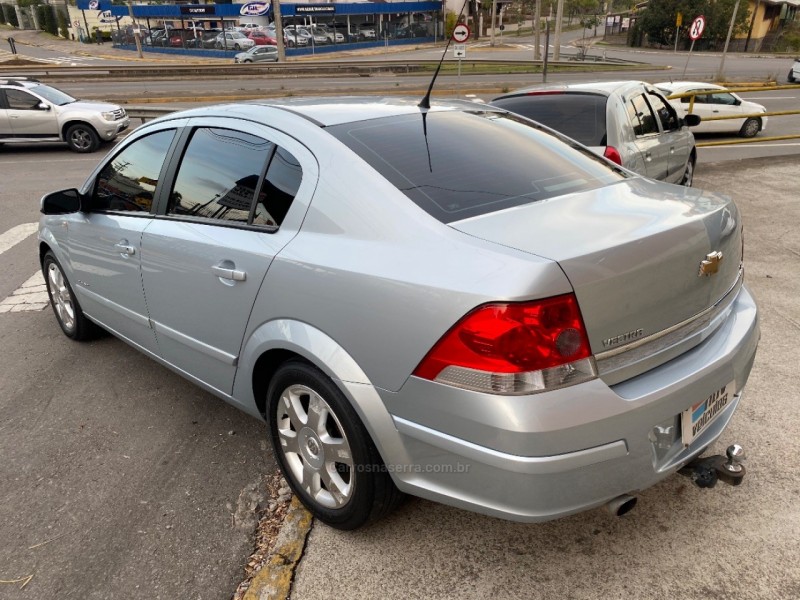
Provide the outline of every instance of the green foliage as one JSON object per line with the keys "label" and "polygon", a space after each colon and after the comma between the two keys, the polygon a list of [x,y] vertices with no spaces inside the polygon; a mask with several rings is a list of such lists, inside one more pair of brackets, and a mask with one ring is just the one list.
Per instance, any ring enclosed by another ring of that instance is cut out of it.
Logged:
{"label": "green foliage", "polygon": [[800,51],[800,23],[792,23],[787,25],[780,38],[775,45],[774,51],[781,52],[796,52]]}
{"label": "green foliage", "polygon": [[[679,11],[683,16],[683,23],[680,33],[680,39],[685,41],[688,37],[688,27],[697,16],[704,15],[706,19],[706,27],[698,43],[707,48],[721,48],[724,44],[736,0],[650,0],[647,7],[640,14],[638,24],[650,45],[669,46],[674,44],[676,29],[676,16]],[[746,33],[749,23],[749,13],[746,2],[742,1],[737,12],[734,33]]]}
{"label": "green foliage", "polygon": [[6,23],[5,10],[4,5],[0,3],[0,24],[4,24]]}
{"label": "green foliage", "polygon": [[57,24],[61,37],[69,40],[69,24],[68,15],[66,10],[60,9],[56,9],[57,19]]}
{"label": "green foliage", "polygon": [[445,39],[450,39],[450,38],[457,23],[457,14],[452,11],[447,11],[445,18]]}
{"label": "green foliage", "polygon": [[8,24],[14,27],[18,27],[19,23],[14,6],[6,4],[2,4],[2,8],[5,14],[5,19]]}
{"label": "green foliage", "polygon": [[58,29],[57,20],[54,11],[54,7],[50,5],[39,5],[35,7],[38,23],[40,29],[54,35],[58,35]]}

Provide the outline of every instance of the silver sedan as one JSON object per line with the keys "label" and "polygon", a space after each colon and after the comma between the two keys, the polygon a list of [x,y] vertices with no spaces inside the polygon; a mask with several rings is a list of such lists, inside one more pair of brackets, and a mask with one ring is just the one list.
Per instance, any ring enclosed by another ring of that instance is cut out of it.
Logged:
{"label": "silver sedan", "polygon": [[321,521],[343,529],[354,529],[391,511],[406,493],[509,519],[540,522],[608,503],[620,514],[633,507],[633,495],[686,466],[723,433],[741,399],[760,339],[756,304],[744,283],[742,217],[727,197],[644,179],[618,167],[557,133],[501,109],[454,101],[423,108],[409,99],[341,98],[270,101],[200,108],[163,117],[137,129],[94,169],[82,187],[44,196],[38,250],[58,324],[69,338],[85,341],[104,329],[205,389],[267,423],[275,453],[294,492]]}

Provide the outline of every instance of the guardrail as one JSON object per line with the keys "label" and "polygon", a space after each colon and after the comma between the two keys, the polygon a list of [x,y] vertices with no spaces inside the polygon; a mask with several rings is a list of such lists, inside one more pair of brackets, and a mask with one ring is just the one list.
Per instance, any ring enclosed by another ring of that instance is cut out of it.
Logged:
{"label": "guardrail", "polygon": [[[760,86],[751,86],[717,89],[712,89],[669,95],[668,100],[690,97],[687,113],[692,114],[694,107],[694,100],[696,96],[712,93],[746,93],[759,91],[793,90],[800,89],[800,85],[764,85]],[[696,147],[705,147],[778,141],[792,139],[800,139],[800,134],[790,134],[792,135],[768,136],[756,138],[717,141],[697,142]],[[736,119],[759,118],[773,116],[784,116],[800,114],[800,110],[791,110],[787,111],[776,111],[747,114],[727,115],[708,117],[702,117],[702,121],[730,120]]]}
{"label": "guardrail", "polygon": [[[295,61],[280,63],[260,63],[236,64],[232,63],[143,65],[135,64],[120,66],[86,65],[75,66],[47,64],[8,66],[0,66],[0,71],[5,74],[55,77],[90,76],[133,78],[145,76],[153,77],[210,76],[223,74],[227,76],[241,75],[300,74],[323,74],[327,76],[339,74],[364,74],[384,72],[411,72],[436,67],[438,60],[366,60],[342,62],[338,61]],[[471,66],[518,66],[522,65],[539,66],[543,61],[523,60],[479,59],[462,60],[462,69]],[[583,62],[564,60],[548,65],[579,69],[585,66]],[[635,67],[641,63],[606,59],[592,64],[611,64]],[[456,64],[456,59],[448,58],[444,62]]]}

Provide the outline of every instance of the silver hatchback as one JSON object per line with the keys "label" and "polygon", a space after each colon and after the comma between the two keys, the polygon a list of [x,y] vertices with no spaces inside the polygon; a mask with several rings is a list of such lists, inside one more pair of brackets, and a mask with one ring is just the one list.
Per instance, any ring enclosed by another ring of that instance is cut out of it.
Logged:
{"label": "silver hatchback", "polygon": [[550,127],[578,141],[614,162],[642,175],[654,179],[688,186],[692,184],[697,155],[694,137],[686,125],[697,125],[701,122],[697,115],[681,117],[665,98],[659,90],[642,81],[612,82],[532,87],[508,93],[492,100],[490,104],[512,111]]}
{"label": "silver hatchback", "polygon": [[617,167],[560,134],[502,109],[455,101],[421,109],[416,100],[384,98],[281,99],[201,108],[164,117],[138,128],[95,168],[83,186],[43,197],[38,252],[57,321],[67,337],[84,341],[102,328],[229,403],[266,422],[277,459],[295,493],[323,522],[347,530],[386,514],[408,493],[511,520],[542,521],[612,502],[620,513],[632,506],[631,496],[686,466],[723,433],[741,399],[759,343],[758,308],[744,283],[742,219],[734,203],[726,197],[653,181]]}

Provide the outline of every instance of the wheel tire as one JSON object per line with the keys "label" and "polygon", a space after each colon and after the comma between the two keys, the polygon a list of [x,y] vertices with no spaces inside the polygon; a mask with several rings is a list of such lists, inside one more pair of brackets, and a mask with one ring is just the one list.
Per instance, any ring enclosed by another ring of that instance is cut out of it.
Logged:
{"label": "wheel tire", "polygon": [[52,309],[61,328],[66,336],[76,341],[85,341],[95,338],[100,332],[99,327],[85,317],[61,266],[51,251],[47,251],[44,256],[42,264],[42,269]]}
{"label": "wheel tire", "polygon": [[344,530],[352,530],[386,515],[400,503],[404,496],[395,486],[374,444],[353,408],[338,387],[322,372],[304,361],[292,360],[282,365],[271,380],[267,394],[267,414],[272,445],[285,478],[295,493],[314,516],[331,527]]}
{"label": "wheel tire", "polygon": [[242,63],[251,63],[254,62],[250,59],[243,59]]}
{"label": "wheel tire", "polygon": [[241,49],[240,45],[238,43],[234,45],[234,50],[236,51],[240,51]]}
{"label": "wheel tire", "polygon": [[794,83],[795,81],[794,73],[793,69],[791,70],[790,70],[787,77],[787,81],[790,83]]}
{"label": "wheel tire", "polygon": [[85,153],[94,152],[100,145],[100,139],[96,132],[90,125],[79,123],[69,127],[66,132],[65,139],[70,149],[79,153]]}
{"label": "wheel tire", "polygon": [[681,185],[688,187],[692,186],[695,167],[696,161],[696,157],[693,153],[687,162],[687,163],[683,177],[681,181]]}
{"label": "wheel tire", "polygon": [[741,127],[740,132],[740,136],[746,138],[750,138],[754,137],[758,134],[761,129],[761,120],[757,118],[748,118]]}

